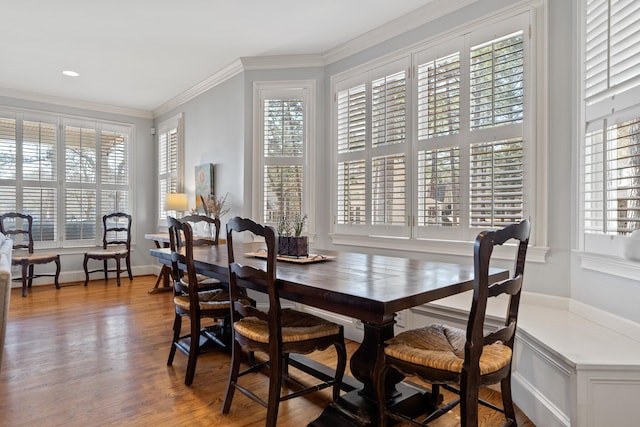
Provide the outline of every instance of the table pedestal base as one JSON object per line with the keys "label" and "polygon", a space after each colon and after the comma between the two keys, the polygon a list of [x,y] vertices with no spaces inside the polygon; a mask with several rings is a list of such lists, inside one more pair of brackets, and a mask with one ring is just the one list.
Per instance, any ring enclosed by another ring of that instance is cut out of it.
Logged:
{"label": "table pedestal base", "polygon": [[[308,427],[353,427],[376,426],[378,407],[377,403],[361,395],[360,390],[354,390],[342,396],[330,404],[319,417],[308,425]],[[415,416],[425,413],[432,412],[435,408],[431,407],[429,392],[406,383],[398,383],[395,388],[399,391],[399,395],[387,403],[396,409],[401,408],[401,412]]]}

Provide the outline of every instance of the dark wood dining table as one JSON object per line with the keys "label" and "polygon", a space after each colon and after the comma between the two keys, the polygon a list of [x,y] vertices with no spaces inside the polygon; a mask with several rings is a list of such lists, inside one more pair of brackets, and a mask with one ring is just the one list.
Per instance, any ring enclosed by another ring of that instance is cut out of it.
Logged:
{"label": "dark wood dining table", "polygon": [[[327,251],[317,251],[318,262],[308,263],[278,262],[277,272],[282,298],[362,321],[364,332],[362,343],[352,356],[350,362],[351,373],[362,385],[356,388],[344,387],[348,392],[329,405],[320,417],[308,425],[312,426],[365,426],[376,425],[377,420],[375,391],[373,375],[376,363],[381,358],[384,341],[394,336],[395,313],[410,308],[472,289],[474,273],[472,261],[467,264],[448,263],[360,253]],[[198,272],[226,281],[228,274],[227,250],[226,245],[194,247],[194,262]],[[416,389],[399,384],[403,378],[399,375],[389,375],[387,383],[387,395],[390,400],[414,399]],[[235,260],[245,264],[264,268],[265,260],[246,254],[239,259],[237,254]],[[151,254],[165,264],[171,261],[168,248],[151,249]],[[241,248],[236,248],[236,254],[256,253],[261,247],[258,243],[244,243]],[[495,281],[508,278],[508,270],[492,268],[490,274]],[[333,257],[323,260],[323,256]]]}

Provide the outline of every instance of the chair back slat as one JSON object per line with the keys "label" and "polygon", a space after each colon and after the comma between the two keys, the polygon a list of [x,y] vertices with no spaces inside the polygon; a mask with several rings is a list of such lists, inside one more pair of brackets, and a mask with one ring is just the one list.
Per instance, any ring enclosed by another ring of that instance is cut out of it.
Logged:
{"label": "chair back slat", "polygon": [[496,341],[500,341],[504,343],[509,342],[513,339],[516,329],[516,322],[512,322],[506,326],[501,328],[486,335],[485,336],[483,345],[489,345],[495,343]]}
{"label": "chair back slat", "polygon": [[496,297],[503,294],[514,295],[519,292],[522,286],[523,279],[523,275],[519,275],[513,278],[507,279],[503,281],[494,283],[488,287],[488,297]]}
{"label": "chair back slat", "polygon": [[[13,249],[26,249],[30,253],[34,253],[33,224],[33,216],[16,212],[10,212],[0,215],[0,232],[7,236],[13,240]],[[9,227],[7,223],[13,223],[13,228]]]}

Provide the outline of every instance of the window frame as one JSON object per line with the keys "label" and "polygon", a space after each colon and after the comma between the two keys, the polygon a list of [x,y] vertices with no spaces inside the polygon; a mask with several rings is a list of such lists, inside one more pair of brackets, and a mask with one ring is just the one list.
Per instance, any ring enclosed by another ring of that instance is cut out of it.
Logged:
{"label": "window frame", "polygon": [[[264,166],[270,162],[264,157],[264,101],[273,98],[302,98],[304,103],[304,130],[303,155],[299,162],[302,166],[303,174],[302,197],[302,215],[307,215],[306,227],[303,232],[312,242],[316,233],[315,166],[311,159],[317,158],[315,137],[316,133],[316,80],[289,80],[287,81],[254,81],[253,86],[253,182],[252,207],[252,216],[257,222],[264,223],[277,227],[277,224],[265,221],[264,214],[264,199],[265,195],[264,180]],[[279,163],[277,158],[273,164]]]}
{"label": "window frame", "polygon": [[[543,89],[546,85],[544,69],[546,51],[539,46],[545,46],[544,20],[536,1],[528,5],[509,8],[491,16],[478,19],[405,49],[331,76],[330,81],[333,103],[331,107],[332,167],[332,177],[331,196],[333,220],[331,225],[330,236],[334,244],[375,247],[468,256],[468,245],[483,227],[466,229],[458,236],[436,233],[426,234],[417,232],[416,219],[418,214],[417,191],[417,178],[418,146],[423,146],[423,141],[418,141],[417,127],[418,115],[417,74],[419,62],[417,58],[430,49],[437,54],[451,53],[447,48],[454,40],[472,32],[474,37],[460,54],[461,58],[470,52],[469,48],[482,41],[490,41],[491,37],[480,40],[476,36],[483,32],[494,34],[499,37],[510,33],[506,28],[514,23],[523,31],[525,50],[525,76],[528,92],[524,99],[525,121],[522,134],[524,139],[527,161],[524,179],[530,190],[526,201],[525,216],[531,218],[536,225],[530,242],[534,247],[532,259],[543,262],[547,253],[546,201],[547,188],[546,173],[546,156],[547,148],[545,115],[539,115],[547,101],[547,94]],[[410,139],[412,170],[408,181],[412,188],[410,192],[410,237],[383,237],[378,233],[351,233],[338,225],[337,216],[337,108],[336,103],[338,92],[349,86],[350,82],[357,81],[358,76],[385,64],[404,57],[411,57],[411,71],[409,87],[413,87],[410,96],[412,104],[407,135]],[[461,103],[461,114],[468,114],[469,103]],[[461,185],[467,186],[466,177],[460,176]],[[499,135],[503,131],[494,127],[495,133]]]}
{"label": "window frame", "polygon": [[[587,198],[587,137],[594,132],[602,132],[605,136],[609,127],[631,120],[640,118],[640,75],[615,83],[611,78],[610,73],[616,73],[612,69],[616,64],[612,59],[609,49],[613,48],[608,37],[606,41],[606,59],[605,71],[600,71],[606,75],[599,90],[593,90],[593,86],[587,87],[587,82],[590,78],[589,67],[586,60],[588,48],[587,2],[579,2],[579,18],[578,22],[580,47],[579,51],[580,77],[577,82],[579,113],[579,119],[577,128],[579,152],[578,204],[579,220],[577,226],[577,249],[587,257],[582,260],[583,267],[618,275],[619,266],[600,261],[595,263],[589,255],[603,256],[608,259],[624,258],[625,235],[609,233],[604,228],[599,232],[588,232],[586,206]],[[609,180],[605,177],[599,181],[604,187]],[[603,204],[617,200],[604,197]],[[601,145],[606,146],[607,142],[606,137]],[[604,177],[608,169],[604,168],[602,173]],[[606,13],[610,18],[610,11]],[[607,28],[611,24],[607,21]]]}
{"label": "window frame", "polygon": [[[167,211],[163,208],[167,192],[163,192],[161,184],[162,180],[169,180],[174,177],[176,181],[175,193],[184,193],[184,114],[180,113],[165,120],[158,124],[156,141],[157,147],[156,168],[157,166],[157,206],[158,210],[157,221],[157,225],[158,229],[164,229],[168,228],[167,215],[176,216],[176,211]],[[161,152],[161,139],[163,135],[167,135],[167,140],[171,140],[169,136],[174,130],[176,134],[176,157],[175,164],[171,165],[168,164],[169,168],[166,173],[161,172],[160,168]]]}
{"label": "window frame", "polygon": [[[73,248],[98,246],[102,244],[102,235],[101,231],[103,210],[101,197],[102,191],[119,190],[127,192],[126,203],[130,210],[134,209],[133,203],[135,199],[133,177],[130,165],[135,164],[134,151],[134,142],[135,128],[133,124],[75,116],[4,107],[0,108],[0,116],[16,120],[16,179],[0,179],[0,187],[15,187],[15,203],[11,206],[17,211],[24,211],[24,185],[42,183],[31,187],[54,189],[56,201],[54,225],[55,233],[53,240],[34,241],[35,248]],[[23,149],[24,137],[23,126],[25,121],[47,123],[56,127],[56,174],[53,180],[30,180],[24,178],[23,161]],[[96,165],[95,182],[80,184],[67,182],[65,174],[67,169],[65,129],[70,126],[93,130],[96,134],[95,159]],[[65,229],[67,222],[66,192],[71,188],[83,188],[95,191],[95,218],[92,218],[95,234],[91,239],[65,239]],[[102,183],[101,157],[102,153],[100,144],[103,131],[122,133],[126,140],[127,182],[123,184]]]}

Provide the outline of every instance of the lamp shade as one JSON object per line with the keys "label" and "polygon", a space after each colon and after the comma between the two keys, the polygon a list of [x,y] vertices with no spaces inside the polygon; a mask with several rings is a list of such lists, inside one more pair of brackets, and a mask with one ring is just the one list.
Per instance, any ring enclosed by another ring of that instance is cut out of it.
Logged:
{"label": "lamp shade", "polygon": [[165,202],[165,211],[171,211],[182,212],[188,210],[188,198],[186,194],[182,193],[170,193],[166,195]]}

